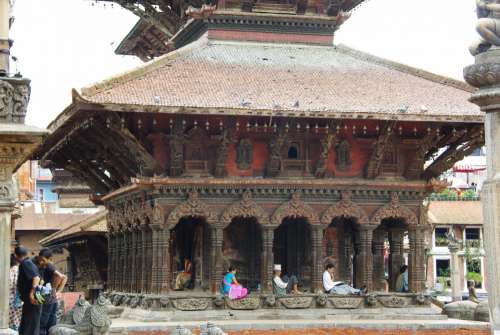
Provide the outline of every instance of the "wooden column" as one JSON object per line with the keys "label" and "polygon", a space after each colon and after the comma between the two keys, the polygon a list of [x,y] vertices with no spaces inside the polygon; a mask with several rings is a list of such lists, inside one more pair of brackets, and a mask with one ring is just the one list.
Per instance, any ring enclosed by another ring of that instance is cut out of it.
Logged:
{"label": "wooden column", "polygon": [[311,288],[314,292],[322,292],[322,283],[323,253],[323,247],[322,247],[324,228],[321,224],[316,224],[311,226],[311,241],[312,261]]}
{"label": "wooden column", "polygon": [[375,226],[367,225],[361,225],[359,228],[359,242],[358,253],[356,258],[357,262],[356,281],[359,288],[365,287],[369,290],[373,289],[372,273],[373,267],[372,241],[373,233]]}
{"label": "wooden column", "polygon": [[152,293],[152,287],[151,287],[153,271],[152,272],[153,264],[153,253],[152,238],[153,232],[151,228],[152,227],[148,227],[146,234],[146,267],[145,288],[145,292],[150,293]]}
{"label": "wooden column", "polygon": [[422,292],[425,288],[425,254],[424,231],[423,227],[415,226],[409,228],[410,251],[409,260],[409,285],[410,291],[415,292]]}
{"label": "wooden column", "polygon": [[161,225],[151,225],[152,233],[152,238],[151,242],[152,254],[151,260],[152,259],[151,273],[150,282],[150,292],[154,294],[159,294],[161,289],[161,277],[159,271],[160,271],[159,266],[158,252],[159,246],[159,238],[160,232],[162,228]]}
{"label": "wooden column", "polygon": [[261,288],[263,292],[268,293],[272,293],[272,286],[274,259],[273,249],[274,231],[274,227],[268,226],[262,226],[262,248],[263,246],[261,257]]}
{"label": "wooden column", "polygon": [[128,260],[128,236],[129,232],[125,229],[122,234],[122,246],[121,250],[122,258],[121,256],[120,277],[121,277],[120,284],[120,291],[125,292],[127,292],[128,274],[127,268]]}
{"label": "wooden column", "polygon": [[170,264],[169,253],[170,231],[167,227],[156,224],[152,226],[152,258],[153,262],[152,267],[151,288],[151,292],[157,294],[165,294],[169,292],[170,288]]}
{"label": "wooden column", "polygon": [[136,287],[137,289],[137,269],[136,267],[138,266],[137,259],[136,254],[137,256],[137,248],[138,244],[137,237],[137,231],[136,227],[133,227],[130,233],[131,237],[130,246],[130,250],[129,261],[130,259],[129,267],[130,265],[129,271],[130,275],[129,276],[130,280],[129,285],[129,292],[133,293],[137,292]]}
{"label": "wooden column", "polygon": [[211,261],[210,268],[210,285],[212,293],[218,293],[222,281],[223,273],[222,256],[223,234],[223,227],[215,225],[210,227],[209,246],[210,244],[210,257]]}
{"label": "wooden column", "polygon": [[348,268],[348,264],[349,260],[347,250],[346,231],[344,223],[336,225],[337,249],[336,276],[337,280],[346,282],[350,282],[351,280]]}
{"label": "wooden column", "polygon": [[374,290],[383,291],[385,288],[385,274],[384,253],[385,231],[382,229],[375,229],[373,236],[373,284]]}
{"label": "wooden column", "polygon": [[108,269],[107,286],[107,290],[109,291],[113,291],[114,289],[115,271],[116,243],[115,245],[116,239],[116,232],[111,232],[108,236]]}
{"label": "wooden column", "polygon": [[390,252],[389,269],[390,287],[391,291],[395,289],[395,285],[401,266],[404,265],[404,257],[403,253],[404,249],[403,241],[404,237],[404,230],[399,228],[395,228],[390,230]]}
{"label": "wooden column", "polygon": [[152,270],[147,268],[147,250],[148,246],[147,245],[147,233],[148,227],[145,225],[141,225],[140,230],[140,237],[141,241],[140,246],[140,275],[139,290],[142,294],[147,293],[147,274]]}

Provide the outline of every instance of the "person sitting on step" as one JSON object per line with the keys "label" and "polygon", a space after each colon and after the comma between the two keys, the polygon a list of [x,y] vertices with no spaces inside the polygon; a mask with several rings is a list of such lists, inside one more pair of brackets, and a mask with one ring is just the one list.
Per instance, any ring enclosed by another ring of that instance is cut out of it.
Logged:
{"label": "person sitting on step", "polygon": [[323,285],[325,293],[329,294],[350,295],[358,295],[365,292],[365,290],[356,289],[340,281],[336,282],[334,280],[334,273],[335,267],[332,263],[328,263],[325,268],[323,275]]}
{"label": "person sitting on step", "polygon": [[175,281],[175,290],[184,290],[185,288],[189,288],[192,278],[192,264],[190,260],[186,258],[184,262],[184,270],[179,273],[178,274]]}
{"label": "person sitting on step", "polygon": [[289,277],[285,275],[285,276],[281,277],[282,268],[280,264],[274,264],[274,276],[272,284],[273,284],[273,289],[274,293],[278,296],[283,296],[287,294],[299,294],[298,285],[299,282],[296,276],[293,275]]}
{"label": "person sitting on step", "polygon": [[408,275],[408,267],[407,265],[403,265],[400,269],[399,273],[396,280],[395,289],[396,292],[409,292]]}

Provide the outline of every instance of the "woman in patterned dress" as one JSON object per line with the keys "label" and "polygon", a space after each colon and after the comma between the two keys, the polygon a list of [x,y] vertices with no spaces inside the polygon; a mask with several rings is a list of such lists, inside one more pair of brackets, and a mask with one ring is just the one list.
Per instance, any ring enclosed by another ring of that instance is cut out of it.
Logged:
{"label": "woman in patterned dress", "polygon": [[9,299],[9,328],[15,331],[18,331],[21,319],[22,307],[22,303],[20,299],[17,295],[18,265],[15,256],[11,253],[10,264]]}

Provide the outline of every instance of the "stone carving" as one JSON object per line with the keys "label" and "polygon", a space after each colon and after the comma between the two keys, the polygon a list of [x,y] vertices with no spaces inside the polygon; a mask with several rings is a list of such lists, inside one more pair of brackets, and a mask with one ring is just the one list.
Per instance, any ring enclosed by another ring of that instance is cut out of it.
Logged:
{"label": "stone carving", "polygon": [[163,297],[162,295],[159,300],[159,304],[161,308],[168,308],[170,303],[170,299],[167,297]]}
{"label": "stone carving", "polygon": [[310,224],[315,224],[319,223],[319,219],[315,210],[313,209],[302,200],[300,192],[295,192],[292,196],[292,198],[289,202],[285,203],[278,207],[274,213],[271,218],[271,223],[276,226],[281,224],[283,220],[288,217],[295,218],[303,217],[307,219]]}
{"label": "stone carving", "polygon": [[213,302],[215,307],[219,308],[224,307],[225,301],[223,297],[218,296],[218,297],[215,298]]}
{"label": "stone carving", "polygon": [[253,217],[257,219],[259,223],[265,225],[269,223],[269,219],[268,215],[264,209],[253,201],[251,191],[245,191],[242,196],[242,200],[229,206],[223,213],[220,218],[220,222],[226,227],[230,224],[233,219],[237,217],[249,218]]}
{"label": "stone carving", "polygon": [[469,50],[473,56],[477,55],[488,50],[493,46],[500,46],[500,0],[476,0],[477,12],[478,18],[479,18],[476,29],[481,37],[482,38],[475,42],[469,47]]}
{"label": "stone carving", "polygon": [[118,306],[122,304],[124,299],[124,296],[120,294],[115,294],[112,298],[112,303],[114,306]]}
{"label": "stone carving", "polygon": [[327,302],[328,302],[328,298],[326,294],[319,294],[317,297],[316,301],[318,306],[322,307],[326,306]]}
{"label": "stone carving", "polygon": [[247,297],[245,298],[236,300],[226,299],[226,302],[229,308],[236,310],[254,310],[259,308],[260,306],[260,299],[257,297]]}
{"label": "stone carving", "polygon": [[10,120],[11,107],[12,101],[12,97],[14,92],[14,88],[10,83],[5,80],[1,80],[0,83],[0,119]]}
{"label": "stone carving", "polygon": [[379,296],[378,299],[382,304],[383,306],[391,308],[402,308],[407,306],[408,304],[408,299],[402,297],[394,296]]}
{"label": "stone carving", "polygon": [[217,221],[217,217],[215,213],[204,202],[200,201],[197,192],[189,192],[187,200],[176,207],[172,211],[169,215],[167,219],[167,227],[174,227],[182,217],[204,217],[208,223],[212,224]]}
{"label": "stone carving", "polygon": [[423,293],[419,293],[415,298],[416,302],[420,305],[424,305],[429,304],[429,300],[427,296],[426,297]]}
{"label": "stone carving", "polygon": [[273,295],[269,295],[265,297],[265,301],[264,301],[266,306],[270,307],[274,307],[276,304],[276,297]]}
{"label": "stone carving", "polygon": [[345,139],[344,138],[336,147],[336,168],[341,171],[348,170],[350,167],[352,163],[351,154],[351,146],[349,142]]}
{"label": "stone carving", "polygon": [[298,297],[283,297],[279,298],[279,302],[283,305],[288,309],[303,309],[308,308],[311,306],[313,299],[312,297],[300,297],[296,296]]}
{"label": "stone carving", "polygon": [[213,323],[209,322],[208,322],[206,326],[202,325],[201,327],[201,331],[200,335],[228,335],[222,329],[214,325]]}
{"label": "stone carving", "polygon": [[377,225],[385,218],[400,218],[405,220],[406,224],[413,226],[418,225],[418,220],[416,215],[413,211],[399,203],[399,197],[397,193],[392,193],[390,203],[378,209],[374,214],[371,219],[372,224]]}
{"label": "stone carving", "polygon": [[369,294],[366,298],[366,304],[371,307],[372,307],[376,306],[377,302],[377,298],[375,294]]}
{"label": "stone carving", "polygon": [[27,108],[30,97],[30,92],[31,90],[29,84],[21,84],[15,86],[13,97],[13,104],[12,119],[13,121],[23,123],[27,112]]}
{"label": "stone carving", "polygon": [[141,308],[144,309],[148,309],[152,307],[153,303],[153,299],[148,297],[143,297],[143,299],[141,301]]}
{"label": "stone carving", "polygon": [[111,323],[111,321],[107,313],[107,299],[100,295],[95,304],[86,308],[83,317],[80,322],[73,324],[59,324],[53,327],[49,331],[49,335],[100,335],[107,334]]}
{"label": "stone carving", "polygon": [[244,138],[240,140],[236,149],[236,161],[238,169],[245,170],[250,169],[252,165],[253,161],[253,145],[250,139],[246,138]]}
{"label": "stone carving", "polygon": [[170,334],[174,335],[193,335],[193,333],[188,329],[178,325],[175,330]]}
{"label": "stone carving", "polygon": [[62,316],[60,320],[60,323],[71,324],[77,324],[81,323],[84,317],[86,309],[91,306],[82,296],[80,296],[75,305],[67,314]]}
{"label": "stone carving", "polygon": [[133,296],[130,301],[130,306],[131,308],[135,308],[138,307],[141,301],[141,300],[140,296]]}
{"label": "stone carving", "polygon": [[[480,63],[473,65],[464,68],[464,77],[467,82],[471,85],[475,87],[479,87],[495,85],[500,84],[500,63],[496,62],[486,62],[484,63]],[[494,50],[496,51],[498,56],[498,50]]]}
{"label": "stone carving", "polygon": [[183,298],[179,299],[172,299],[172,303],[175,308],[179,310],[186,311],[199,311],[207,309],[209,305],[210,301],[210,299],[191,298]]}
{"label": "stone carving", "polygon": [[329,300],[335,308],[344,309],[354,309],[359,308],[359,307],[363,301],[363,297],[331,297]]}
{"label": "stone carving", "polygon": [[348,191],[343,191],[341,196],[341,200],[337,203],[328,208],[324,213],[321,219],[321,223],[327,225],[331,224],[332,220],[337,217],[351,218],[355,218],[359,224],[368,224],[369,222],[368,216],[364,210],[358,205],[351,200],[351,193]]}
{"label": "stone carving", "polygon": [[333,144],[335,141],[335,136],[331,134],[328,134],[321,142],[321,151],[319,160],[317,164],[315,175],[316,177],[321,178],[328,177],[327,168],[329,153]]}

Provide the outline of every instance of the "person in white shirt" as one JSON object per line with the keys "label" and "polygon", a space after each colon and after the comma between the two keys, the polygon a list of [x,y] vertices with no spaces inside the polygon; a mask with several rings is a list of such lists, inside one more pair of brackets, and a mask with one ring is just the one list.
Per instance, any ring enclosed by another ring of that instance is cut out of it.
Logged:
{"label": "person in white shirt", "polygon": [[352,295],[359,295],[362,291],[354,288],[342,282],[334,282],[334,272],[335,268],[333,264],[330,263],[326,265],[325,270],[323,274],[323,283],[324,291],[329,294]]}
{"label": "person in white shirt", "polygon": [[273,288],[276,295],[281,296],[288,294],[299,294],[298,285],[298,281],[297,277],[292,275],[291,277],[285,276],[281,277],[282,268],[280,264],[275,264],[274,267]]}

